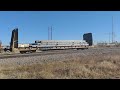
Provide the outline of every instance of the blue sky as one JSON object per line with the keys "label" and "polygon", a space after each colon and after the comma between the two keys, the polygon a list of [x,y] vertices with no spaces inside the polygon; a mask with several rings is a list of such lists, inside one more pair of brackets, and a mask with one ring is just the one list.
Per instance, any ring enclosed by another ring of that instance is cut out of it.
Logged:
{"label": "blue sky", "polygon": [[36,40],[47,40],[48,38],[48,28],[49,26],[53,26],[53,39],[56,40],[77,40],[82,39],[84,33],[90,32],[94,34],[93,35],[94,42],[109,41],[109,36],[110,35],[106,34],[112,31],[112,16],[114,16],[114,22],[115,40],[119,42],[120,42],[120,11],[0,11],[0,40],[2,41],[3,45],[9,44],[11,37],[12,30],[15,28],[18,28],[19,30],[19,43],[31,43],[35,41]]}

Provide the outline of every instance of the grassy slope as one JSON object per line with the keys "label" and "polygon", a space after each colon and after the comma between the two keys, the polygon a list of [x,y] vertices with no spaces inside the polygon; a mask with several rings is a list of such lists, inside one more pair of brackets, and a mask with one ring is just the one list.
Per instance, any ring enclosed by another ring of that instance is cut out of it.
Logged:
{"label": "grassy slope", "polygon": [[99,79],[119,78],[120,76],[120,57],[119,55],[105,56],[98,55],[96,56],[78,57],[66,58],[62,61],[45,62],[41,64],[37,64],[22,66],[0,66],[0,78],[10,78],[27,79],[52,79],[85,79],[83,78],[92,79]]}

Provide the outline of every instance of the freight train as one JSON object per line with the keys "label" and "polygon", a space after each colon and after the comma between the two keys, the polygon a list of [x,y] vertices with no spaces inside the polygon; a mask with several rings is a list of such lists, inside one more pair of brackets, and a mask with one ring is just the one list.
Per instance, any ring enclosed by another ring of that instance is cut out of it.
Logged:
{"label": "freight train", "polygon": [[86,43],[86,40],[37,40],[33,43],[27,44],[18,44],[18,28],[17,28],[13,30],[12,33],[10,47],[10,51],[13,52],[18,52],[22,53],[31,52],[36,52],[38,50],[42,50],[40,51],[45,50],[58,50],[73,49],[78,49],[76,50],[83,49],[88,49],[89,45],[87,41]]}
{"label": "freight train", "polygon": [[89,45],[85,40],[42,40],[40,41],[35,41],[35,43],[27,44],[18,44],[18,48],[16,49],[21,53],[31,52],[29,53],[36,52],[38,50],[42,51],[53,50],[60,50],[73,49],[77,49],[75,50],[83,49],[81,50],[86,49],[88,49]]}

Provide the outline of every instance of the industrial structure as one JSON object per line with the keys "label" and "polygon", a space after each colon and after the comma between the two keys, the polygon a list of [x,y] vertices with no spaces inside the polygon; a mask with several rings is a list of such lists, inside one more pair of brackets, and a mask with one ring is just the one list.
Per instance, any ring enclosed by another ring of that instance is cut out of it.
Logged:
{"label": "industrial structure", "polygon": [[13,51],[17,50],[18,46],[18,28],[17,28],[13,30],[12,33],[10,45],[10,51],[15,52]]}
{"label": "industrial structure", "polygon": [[90,46],[94,45],[93,44],[93,40],[92,33],[85,33],[83,36],[83,40],[85,40],[89,45]]}

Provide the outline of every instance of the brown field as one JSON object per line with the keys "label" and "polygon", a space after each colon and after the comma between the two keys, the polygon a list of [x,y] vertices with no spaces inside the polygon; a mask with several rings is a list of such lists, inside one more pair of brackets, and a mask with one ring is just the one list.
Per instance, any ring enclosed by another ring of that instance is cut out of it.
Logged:
{"label": "brown field", "polygon": [[[62,60],[58,60],[48,61],[45,60],[41,63],[36,63],[24,65],[11,65],[3,64],[5,65],[0,64],[0,78],[3,79],[10,79],[8,78],[17,79],[116,79],[120,78],[120,53],[112,54],[104,54],[104,53],[102,54],[95,55],[83,56],[69,55],[69,57],[65,57],[63,58],[61,57]],[[50,59],[52,58],[47,58]]]}

